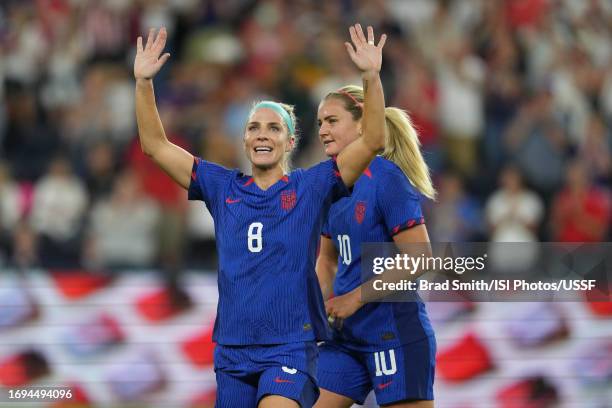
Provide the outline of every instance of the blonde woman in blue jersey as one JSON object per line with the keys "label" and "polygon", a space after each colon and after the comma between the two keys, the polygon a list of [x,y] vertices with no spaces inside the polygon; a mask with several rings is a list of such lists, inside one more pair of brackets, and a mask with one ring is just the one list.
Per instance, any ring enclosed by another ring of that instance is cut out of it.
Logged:
{"label": "blonde woman in blue jersey", "polygon": [[[420,206],[421,197],[434,198],[435,194],[427,167],[422,157],[417,134],[405,112],[396,108],[385,108],[387,144],[382,155],[374,159],[368,168],[356,183],[352,195],[334,202],[323,229],[320,252],[316,267],[330,320],[343,323],[334,325],[333,339],[320,346],[318,378],[322,393],[315,407],[326,408],[350,407],[354,403],[362,404],[369,393],[374,390],[378,404],[386,407],[433,408],[433,388],[436,344],[433,332],[422,301],[394,303],[371,302],[365,304],[362,297],[363,286],[361,272],[361,244],[367,242],[388,242],[403,246],[410,243],[421,248],[429,246],[429,239]],[[354,86],[348,86],[327,95],[320,104],[318,112],[319,135],[328,156],[341,155],[349,145],[359,138],[368,119],[364,113],[364,89]]]}
{"label": "blonde woman in blue jersey", "polygon": [[345,43],[349,56],[362,73],[365,89],[364,117],[368,119],[363,128],[364,136],[347,147],[341,155],[304,170],[287,171],[288,157],[296,143],[296,121],[290,106],[270,101],[258,102],[253,108],[247,120],[244,137],[245,153],[251,163],[251,176],[200,159],[168,141],[156,108],[152,79],[170,56],[166,53],[162,55],[167,35],[164,27],[157,33],[150,31],[146,44],[138,37],[134,69],[136,81],[136,115],[142,150],[164,170],[174,181],[187,190],[189,199],[203,201],[214,218],[219,265],[218,277],[219,301],[213,338],[217,345],[214,358],[217,383],[217,407],[311,407],[320,393],[316,382],[317,341],[329,338],[323,302],[315,271],[317,243],[323,222],[333,202],[348,194],[348,190],[384,145],[384,97],[379,77],[385,36],[375,45],[373,30],[368,26],[367,38],[359,24],[349,28],[352,43]]}

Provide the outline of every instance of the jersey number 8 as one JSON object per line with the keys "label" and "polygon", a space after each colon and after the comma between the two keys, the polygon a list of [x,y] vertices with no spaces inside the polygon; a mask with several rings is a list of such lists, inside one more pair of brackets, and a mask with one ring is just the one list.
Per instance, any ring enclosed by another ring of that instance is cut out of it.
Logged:
{"label": "jersey number 8", "polygon": [[260,222],[254,222],[249,225],[247,242],[249,251],[255,253],[261,252],[263,245],[263,241],[262,234],[263,224]]}

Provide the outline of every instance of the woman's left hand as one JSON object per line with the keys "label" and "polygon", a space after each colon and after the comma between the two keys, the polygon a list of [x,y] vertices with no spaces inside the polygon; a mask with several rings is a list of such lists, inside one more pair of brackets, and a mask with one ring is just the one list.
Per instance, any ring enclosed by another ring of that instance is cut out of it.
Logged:
{"label": "woman's left hand", "polygon": [[362,72],[380,72],[382,61],[382,50],[386,41],[386,34],[382,35],[378,45],[375,45],[373,28],[370,26],[367,27],[367,40],[360,24],[349,27],[349,31],[352,43],[344,42],[351,59]]}
{"label": "woman's left hand", "polygon": [[359,288],[346,294],[329,299],[325,304],[327,315],[332,317],[335,319],[345,319],[354,314],[357,310],[363,306]]}

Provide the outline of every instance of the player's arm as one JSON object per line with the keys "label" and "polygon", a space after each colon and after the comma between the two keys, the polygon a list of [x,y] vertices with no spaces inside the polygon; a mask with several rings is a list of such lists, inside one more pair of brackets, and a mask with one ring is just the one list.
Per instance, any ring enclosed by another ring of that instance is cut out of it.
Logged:
{"label": "player's arm", "polygon": [[[415,280],[427,270],[420,270],[413,273],[402,270],[391,269],[393,270],[386,270],[382,275],[378,275],[346,294],[332,299],[326,302],[326,313],[337,318],[345,319],[353,314],[367,303],[381,301],[388,295],[388,292],[374,290],[374,280],[380,280],[385,283],[397,283],[407,280]],[[404,253],[411,257],[418,257],[422,256],[429,257],[432,253],[426,226],[422,224],[400,232],[393,237],[394,242],[400,251],[399,253]]]}
{"label": "player's arm", "polygon": [[194,159],[192,155],[180,147],[171,143],[167,138],[156,105],[152,79],[171,55],[167,53],[161,55],[165,45],[167,36],[166,30],[162,27],[155,37],[155,30],[151,29],[145,46],[143,47],[141,36],[137,40],[137,51],[134,63],[134,74],[136,81],[135,98],[137,125],[142,151],[153,160],[177,183],[185,189],[189,188],[191,173]]}
{"label": "player's arm", "polygon": [[367,28],[368,36],[366,40],[362,27],[358,24],[349,28],[352,44],[345,43],[349,56],[362,73],[364,93],[364,102],[362,122],[362,136],[343,149],[336,159],[342,180],[346,186],[352,186],[375,157],[385,147],[385,107],[384,94],[379,74],[382,62],[382,52],[386,39],[386,35],[382,35],[378,45],[374,45],[374,35],[372,27]]}
{"label": "player's arm", "polygon": [[321,236],[319,255],[316,264],[316,271],[323,296],[323,300],[329,299],[333,294],[333,284],[337,270],[338,258],[338,254],[331,239],[325,236]]}
{"label": "player's arm", "polygon": [[[393,240],[398,250],[398,254],[405,254],[412,258],[425,257],[432,257],[432,251],[426,225],[420,224],[408,229],[403,230],[393,236]],[[358,289],[358,295],[362,304],[374,301],[379,301],[388,294],[380,290],[380,292],[373,290],[373,281],[377,279],[381,280],[386,283],[396,283],[405,280],[412,280],[414,281],[427,271],[423,269],[415,271],[411,271],[391,269],[363,284]]]}

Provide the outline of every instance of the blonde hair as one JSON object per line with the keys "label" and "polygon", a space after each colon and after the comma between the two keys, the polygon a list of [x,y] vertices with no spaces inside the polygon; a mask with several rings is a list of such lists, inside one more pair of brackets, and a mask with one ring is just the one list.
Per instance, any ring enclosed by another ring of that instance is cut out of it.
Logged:
{"label": "blonde hair", "polygon": [[[404,110],[388,106],[385,110],[386,133],[385,148],[382,154],[383,157],[395,163],[402,171],[413,185],[425,196],[435,200],[436,192],[431,179],[429,169],[420,151],[421,145],[416,131],[408,115]],[[364,92],[362,88],[354,85],[349,85],[328,94],[325,98],[333,97],[344,101],[345,109],[352,114],[353,120],[360,120],[363,113]]]}
{"label": "blonde hair", "polygon": [[297,119],[294,110],[294,106],[288,104],[277,102],[260,100],[262,101],[255,101],[253,104],[248,116],[250,118],[257,108],[260,103],[265,102],[271,102],[281,107],[286,111],[289,116],[294,128],[292,134],[288,125],[281,116],[281,120],[282,124],[286,130],[289,138],[293,138],[293,147],[291,151],[285,153],[281,162],[281,167],[285,173],[289,172],[291,168],[291,160],[293,153],[296,149],[298,142],[298,132]]}

